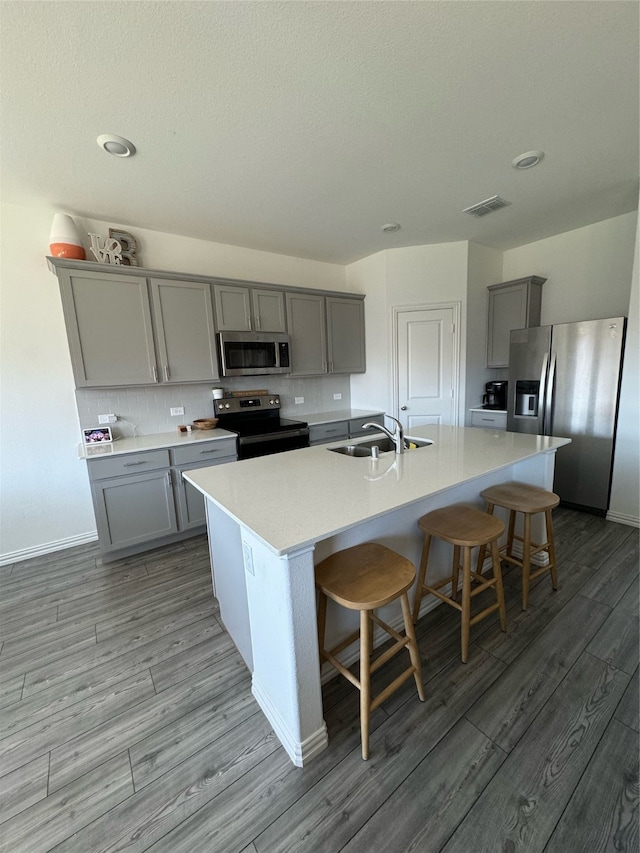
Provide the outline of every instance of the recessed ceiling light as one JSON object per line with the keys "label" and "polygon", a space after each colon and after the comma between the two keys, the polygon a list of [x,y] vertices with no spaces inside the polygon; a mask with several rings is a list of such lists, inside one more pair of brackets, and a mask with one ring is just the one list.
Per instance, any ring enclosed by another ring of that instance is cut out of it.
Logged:
{"label": "recessed ceiling light", "polygon": [[515,158],[512,162],[513,167],[517,169],[528,169],[538,164],[544,157],[544,151],[533,151],[527,152]]}
{"label": "recessed ceiling light", "polygon": [[398,231],[402,226],[398,223],[388,223],[382,226],[381,225],[381,230],[386,233],[393,233]]}
{"label": "recessed ceiling light", "polygon": [[108,153],[118,157],[126,157],[133,156],[136,152],[135,146],[128,140],[119,136],[111,134],[102,134],[97,137],[97,144]]}

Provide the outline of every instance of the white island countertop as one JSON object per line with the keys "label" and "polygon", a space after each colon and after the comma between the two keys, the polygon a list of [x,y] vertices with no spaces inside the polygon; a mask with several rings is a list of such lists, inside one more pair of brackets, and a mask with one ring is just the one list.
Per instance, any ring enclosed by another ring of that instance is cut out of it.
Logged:
{"label": "white island countertop", "polygon": [[[312,413],[299,416],[311,426],[315,426],[342,421],[372,417],[380,415],[382,409],[370,409],[364,410],[348,408],[323,412]],[[298,416],[294,412],[289,415],[294,418]]]}
{"label": "white island countertop", "polygon": [[78,446],[78,455],[80,459],[101,458],[116,455],[147,451],[165,448],[181,447],[206,441],[212,441],[232,438],[236,439],[236,433],[217,428],[212,430],[193,429],[190,433],[180,434],[176,432],[169,432],[131,437],[118,438],[110,443],[98,443]]}
{"label": "white island countertop", "polygon": [[345,441],[188,472],[184,477],[236,521],[251,531],[275,554],[282,555],[461,484],[542,453],[551,452],[568,443],[570,439],[448,426],[423,426],[411,430],[410,436],[432,439],[433,445],[401,454],[384,453],[377,459],[346,456],[329,450]]}

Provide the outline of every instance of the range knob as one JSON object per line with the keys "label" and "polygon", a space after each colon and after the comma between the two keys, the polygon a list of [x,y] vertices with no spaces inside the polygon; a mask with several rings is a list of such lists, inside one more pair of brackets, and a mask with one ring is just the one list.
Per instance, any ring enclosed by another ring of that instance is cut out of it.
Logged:
{"label": "range knob", "polygon": [[280,402],[279,398],[276,397],[275,400],[275,404],[279,404]]}
{"label": "range knob", "polygon": [[228,403],[223,404],[223,407],[227,409],[231,408],[230,407],[230,403],[226,402]]}

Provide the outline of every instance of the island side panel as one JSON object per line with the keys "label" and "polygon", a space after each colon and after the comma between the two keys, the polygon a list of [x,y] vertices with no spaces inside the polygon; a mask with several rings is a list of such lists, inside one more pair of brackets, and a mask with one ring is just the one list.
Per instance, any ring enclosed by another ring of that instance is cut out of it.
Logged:
{"label": "island side panel", "polygon": [[282,556],[276,555],[248,530],[242,529],[242,540],[254,666],[252,692],[294,764],[301,767],[328,745],[326,725],[323,720],[317,630],[313,548],[307,548]]}
{"label": "island side panel", "polygon": [[240,528],[237,522],[229,516],[212,501],[206,499],[207,527],[214,594],[219,601],[221,621],[234,642],[250,671],[253,671],[252,641],[242,551],[242,545]]}

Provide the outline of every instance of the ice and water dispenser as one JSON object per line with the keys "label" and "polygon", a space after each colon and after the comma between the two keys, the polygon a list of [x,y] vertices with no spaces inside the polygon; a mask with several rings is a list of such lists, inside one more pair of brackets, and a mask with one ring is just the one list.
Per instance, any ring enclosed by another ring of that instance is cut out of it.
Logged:
{"label": "ice and water dispenser", "polygon": [[538,417],[538,407],[540,380],[516,380],[515,405],[515,416],[521,416]]}

